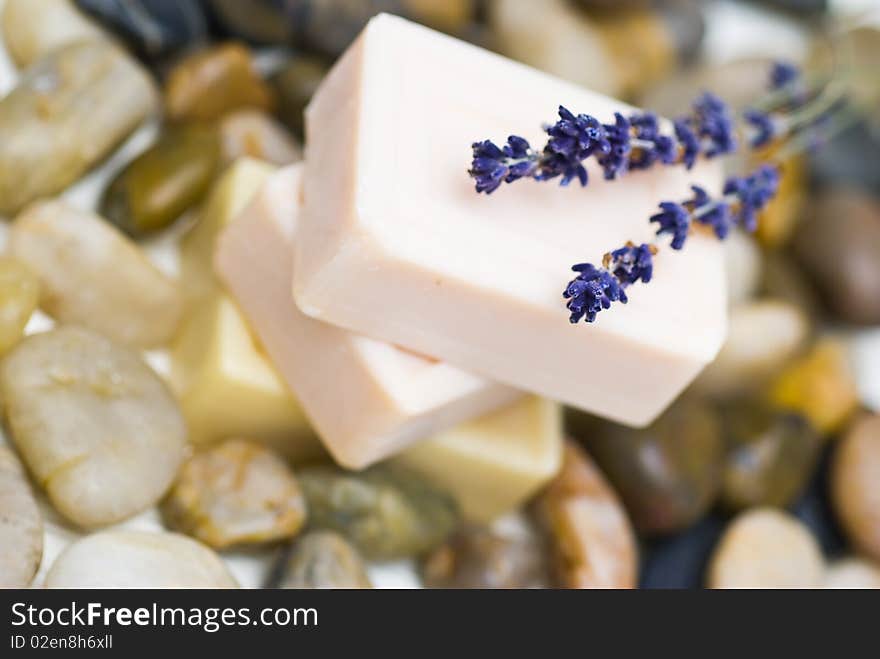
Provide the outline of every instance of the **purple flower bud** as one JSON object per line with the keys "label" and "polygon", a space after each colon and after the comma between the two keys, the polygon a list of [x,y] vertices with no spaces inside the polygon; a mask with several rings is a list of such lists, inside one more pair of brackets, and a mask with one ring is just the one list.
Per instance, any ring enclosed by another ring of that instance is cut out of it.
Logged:
{"label": "purple flower bud", "polygon": [[666,201],[659,204],[662,212],[651,216],[649,220],[652,223],[656,223],[660,226],[656,233],[658,235],[669,234],[673,237],[670,244],[672,248],[678,250],[682,248],[687,238],[690,227],[691,219],[690,214],[686,208],[681,204]]}

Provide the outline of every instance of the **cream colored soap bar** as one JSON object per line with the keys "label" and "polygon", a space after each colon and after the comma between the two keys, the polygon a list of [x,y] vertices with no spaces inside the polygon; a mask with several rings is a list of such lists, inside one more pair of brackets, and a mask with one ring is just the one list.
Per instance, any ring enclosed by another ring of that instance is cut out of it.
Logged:
{"label": "cream colored soap bar", "polygon": [[339,463],[350,468],[361,468],[386,457],[414,441],[514,400],[519,393],[452,367],[308,318],[295,307],[290,292],[294,237],[297,230],[300,199],[301,164],[281,169],[263,186],[244,213],[222,234],[216,257],[216,269],[265,346],[272,361],[302,405],[328,449]]}
{"label": "cream colored soap bar", "polygon": [[183,327],[172,346],[172,384],[181,402],[192,441],[196,443],[208,443],[231,437],[251,438],[269,444],[294,459],[306,459],[321,453],[321,446],[300,407],[267,359],[235,305],[214,277],[212,259],[218,235],[242,209],[274,170],[272,166],[254,159],[242,158],[227,169],[212,188],[195,227],[182,241],[181,270],[190,305]]}
{"label": "cream colored soap bar", "polygon": [[441,359],[488,377],[625,423],[643,426],[661,412],[718,352],[726,330],[726,296],[721,247],[713,237],[695,235],[681,253],[665,249],[656,260],[653,282],[630,288],[628,305],[617,305],[592,324],[570,325],[561,292],[572,277],[569,266],[583,261],[600,263],[603,254],[630,241],[649,241],[654,231],[648,221],[660,200],[688,198],[692,182],[717,191],[721,172],[714,163],[704,163],[688,173],[682,167],[660,167],[609,183],[593,168],[588,188],[520,180],[489,196],[476,194],[467,173],[473,140],[520,134],[536,145],[543,144],[542,124],[554,119],[558,103],[611,122],[614,110],[629,110],[623,104],[393,16],[381,15],[373,19],[324,81],[307,110],[306,165],[302,222],[296,248],[294,295],[298,306],[310,316]]}
{"label": "cream colored soap bar", "polygon": [[560,467],[563,443],[560,405],[535,396],[530,396],[508,407],[441,433],[402,452],[395,460],[419,471],[440,487],[450,492],[457,500],[465,517],[472,521],[487,522],[519,506],[555,475]]}
{"label": "cream colored soap bar", "polygon": [[275,169],[272,165],[253,158],[244,157],[237,160],[227,168],[213,186],[200,212],[199,220],[181,242],[181,278],[185,292],[190,299],[197,299],[207,294],[217,287],[212,264],[214,250],[218,235],[242,210],[262,184]]}

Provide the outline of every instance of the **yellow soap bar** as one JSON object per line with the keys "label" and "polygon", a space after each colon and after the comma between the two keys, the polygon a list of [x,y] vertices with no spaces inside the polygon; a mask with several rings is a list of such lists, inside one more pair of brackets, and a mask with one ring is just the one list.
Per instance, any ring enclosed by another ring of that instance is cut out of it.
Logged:
{"label": "yellow soap bar", "polygon": [[510,406],[436,435],[407,449],[394,459],[400,463],[419,471],[434,483],[450,492],[457,500],[465,517],[475,522],[486,522],[519,506],[555,475],[560,468],[563,445],[563,435],[560,405],[539,397],[530,396]]}
{"label": "yellow soap bar", "polygon": [[195,444],[209,443],[232,437],[248,438],[267,443],[294,460],[303,460],[323,454],[318,441],[301,409],[264,356],[237,308],[226,294],[215,292],[196,304],[172,346],[171,383],[179,398],[188,426],[191,441]]}
{"label": "yellow soap bar", "polygon": [[199,221],[184,238],[181,245],[181,278],[190,306],[182,328],[172,347],[172,385],[180,399],[193,444],[203,444],[233,437],[251,438],[271,445],[293,459],[301,460],[320,455],[322,450],[301,409],[270,364],[234,303],[222,290],[214,276],[212,262],[217,236],[241,211],[276,168],[253,158],[241,158],[231,165],[215,183],[200,213]]}
{"label": "yellow soap bar", "polygon": [[197,223],[181,242],[181,278],[184,289],[190,299],[203,297],[216,287],[212,266],[213,254],[218,235],[244,208],[268,177],[277,169],[268,163],[247,156],[237,160],[225,170],[212,188],[202,209]]}

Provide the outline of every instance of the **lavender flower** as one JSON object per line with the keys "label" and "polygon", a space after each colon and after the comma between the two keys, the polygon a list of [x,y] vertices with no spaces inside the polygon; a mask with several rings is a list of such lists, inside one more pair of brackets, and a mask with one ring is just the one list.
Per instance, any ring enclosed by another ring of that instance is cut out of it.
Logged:
{"label": "lavender flower", "polygon": [[635,132],[635,147],[630,158],[629,165],[630,169],[647,169],[651,167],[658,161],[664,164],[671,164],[677,162],[679,156],[676,142],[673,138],[660,132],[659,122],[656,114],[647,112],[640,114],[635,114],[630,118],[630,122]]}
{"label": "lavender flower", "polygon": [[788,62],[778,61],[773,63],[770,74],[770,84],[772,89],[780,89],[790,84],[800,77],[800,71],[797,66]]}
{"label": "lavender flower", "polygon": [[533,176],[538,166],[537,157],[526,140],[520,137],[511,135],[504,147],[500,147],[488,140],[472,144],[473,156],[472,164],[469,173],[476,183],[476,191],[489,194],[499,187],[503,181],[509,183],[520,178]]}
{"label": "lavender flower", "polygon": [[733,223],[729,201],[722,199],[713,201],[705,190],[701,186],[693,185],[692,189],[694,193],[694,198],[685,204],[692,209],[692,219],[700,224],[711,227],[718,238],[723,240],[727,237]]}
{"label": "lavender flower", "polygon": [[747,177],[731,177],[726,181],[723,191],[726,198],[731,199],[736,206],[733,219],[748,231],[753,232],[757,227],[757,215],[775,195],[778,190],[779,182],[779,171],[777,167],[772,165],[763,165]]}
{"label": "lavender flower", "polygon": [[650,282],[653,272],[653,257],[657,249],[645,243],[637,246],[629,241],[625,246],[606,254],[603,260],[604,267],[610,271],[624,288],[629,285],[641,281],[645,283]]}
{"label": "lavender flower", "polygon": [[676,120],[674,123],[675,134],[678,141],[681,153],[680,156],[682,162],[689,171],[692,168],[700,151],[700,144],[698,136],[689,125],[689,121],[685,118]]}
{"label": "lavender flower", "polygon": [[696,133],[704,142],[708,140],[708,146],[703,149],[703,154],[709,158],[734,152],[737,146],[734,134],[734,126],[732,117],[725,102],[711,92],[705,92],[693,103],[693,111],[694,115],[691,121]]}
{"label": "lavender flower", "polygon": [[567,185],[576,177],[583,187],[587,184],[588,178],[586,170],[582,163],[595,153],[605,153],[611,150],[601,123],[592,116],[583,114],[575,115],[561,105],[558,107],[559,121],[545,129],[550,138],[544,149],[539,165],[540,170],[537,179],[548,180],[561,176],[561,185]]}
{"label": "lavender flower", "polygon": [[691,221],[691,214],[683,204],[666,201],[660,203],[661,212],[650,217],[649,222],[658,224],[659,228],[656,233],[658,235],[669,234],[673,237],[670,246],[674,249],[678,250],[683,247],[689,232]]}
{"label": "lavender flower", "polygon": [[630,143],[630,137],[631,125],[629,120],[619,113],[615,113],[615,124],[603,124],[605,136],[609,146],[608,150],[597,158],[598,163],[603,167],[605,180],[612,180],[627,170],[631,148]]}
{"label": "lavender flower", "polygon": [[628,299],[618,279],[606,269],[596,267],[588,263],[572,265],[572,270],[579,273],[577,277],[570,282],[563,293],[563,297],[568,300],[566,306],[570,313],[570,322],[574,324],[584,318],[586,322],[594,322],[599,312],[610,307],[612,302],[619,301],[625,304]]}
{"label": "lavender flower", "polygon": [[757,148],[767,145],[775,138],[777,133],[776,124],[770,114],[754,109],[748,109],[743,112],[743,117],[748,124],[753,128],[754,134],[750,141],[750,147]]}

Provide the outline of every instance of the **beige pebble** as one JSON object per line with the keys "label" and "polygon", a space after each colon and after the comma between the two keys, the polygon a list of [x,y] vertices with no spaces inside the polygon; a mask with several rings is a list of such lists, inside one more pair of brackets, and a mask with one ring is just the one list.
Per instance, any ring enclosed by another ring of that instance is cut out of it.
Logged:
{"label": "beige pebble", "polygon": [[715,549],[709,565],[707,584],[710,588],[814,588],[822,585],[824,573],[824,562],[819,545],[806,526],[788,513],[769,508],[756,508],[738,515],[728,526]]}
{"label": "beige pebble", "polygon": [[576,444],[568,442],[565,447],[562,467],[558,475],[535,501],[535,512],[548,537],[552,549],[554,566],[558,585],[567,588],[633,588],[637,585],[638,555],[633,529],[620,500],[590,457]]}
{"label": "beige pebble", "polygon": [[855,422],[840,443],[834,457],[831,473],[831,496],[837,516],[845,532],[856,547],[876,560],[880,560],[880,415],[863,416]]}
{"label": "beige pebble", "polygon": [[88,327],[124,344],[137,347],[155,347],[170,340],[177,328],[183,312],[183,297],[176,283],[156,268],[133,242],[97,215],[76,209],[62,201],[46,201],[33,204],[17,217],[10,233],[9,245],[11,252],[38,276],[43,288],[41,307],[58,321]]}
{"label": "beige pebble", "polygon": [[48,572],[45,583],[47,588],[237,588],[236,582],[219,556],[203,545],[184,536],[172,533],[155,533],[136,531],[109,531],[91,535],[74,542],[61,553]]}
{"label": "beige pebble", "polygon": [[71,521],[86,528],[119,522],[155,504],[170,486],[186,454],[186,429],[179,408],[163,382],[141,359],[138,354],[88,330],[71,326],[28,336],[0,363],[0,394],[12,439],[38,484],[45,489],[54,507]]}
{"label": "beige pebble", "polygon": [[102,38],[104,34],[98,27],[76,9],[71,0],[6,0],[2,16],[2,27],[3,43],[7,51],[19,67],[26,67],[58,47],[80,40]]}
{"label": "beige pebble", "polygon": [[0,588],[23,588],[30,584],[39,566],[43,550],[43,529],[42,516],[22,466],[17,457],[10,449],[0,445]]}
{"label": "beige pebble", "polygon": [[162,505],[162,512],[169,527],[192,536],[217,549],[240,544],[262,543],[292,537],[302,528],[306,517],[304,497],[292,472],[283,460],[271,450],[253,442],[237,439],[231,439],[207,449],[191,458],[182,468],[178,479]]}
{"label": "beige pebble", "polygon": [[880,565],[862,558],[852,557],[838,560],[829,565],[826,571],[824,585],[825,589],[880,589]]}

